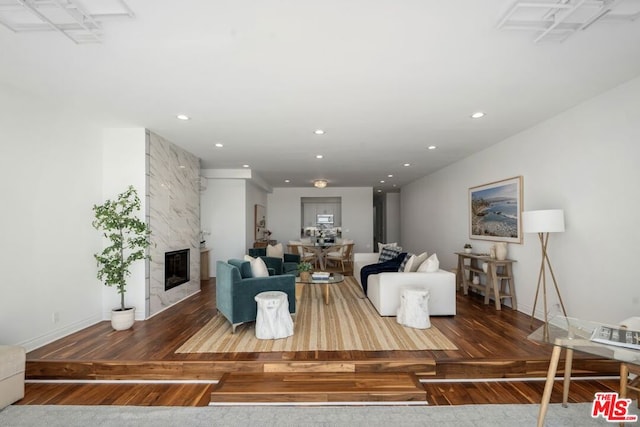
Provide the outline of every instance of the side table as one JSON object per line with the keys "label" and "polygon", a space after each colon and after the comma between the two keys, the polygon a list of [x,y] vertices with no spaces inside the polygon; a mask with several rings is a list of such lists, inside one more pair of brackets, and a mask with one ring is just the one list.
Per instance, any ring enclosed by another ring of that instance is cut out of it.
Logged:
{"label": "side table", "polygon": [[257,303],[257,311],[255,331],[257,339],[275,339],[284,338],[293,335],[293,322],[289,310],[288,298],[286,292],[276,291],[268,291],[257,294],[254,299]]}
{"label": "side table", "polygon": [[[501,260],[483,255],[469,253],[455,252],[458,257],[458,263],[456,280],[458,281],[457,285],[462,285],[465,295],[467,295],[469,287],[484,292],[484,304],[489,304],[489,300],[492,294],[494,297],[496,310],[501,310],[501,301],[504,299],[511,299],[511,309],[517,310],[517,303],[512,264],[517,261],[509,259]],[[474,284],[473,279],[474,274],[479,278],[485,275],[485,284],[480,281]],[[482,266],[483,262],[487,264],[487,268],[486,273]],[[469,258],[469,263],[464,262]]]}
{"label": "side table", "polygon": [[431,327],[429,316],[428,302],[430,297],[429,291],[418,287],[403,287],[400,292],[400,306],[397,313],[397,322],[402,325],[418,329],[426,329]]}

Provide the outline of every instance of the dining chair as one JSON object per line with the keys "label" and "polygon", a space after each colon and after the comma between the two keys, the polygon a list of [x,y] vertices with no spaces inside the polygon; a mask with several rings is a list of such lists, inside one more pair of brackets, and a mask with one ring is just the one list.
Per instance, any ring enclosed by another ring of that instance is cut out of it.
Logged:
{"label": "dining chair", "polygon": [[345,272],[345,263],[352,265],[352,252],[354,243],[343,243],[343,244],[334,246],[328,249],[325,258],[327,263],[330,262],[340,263],[342,268],[342,272]]}

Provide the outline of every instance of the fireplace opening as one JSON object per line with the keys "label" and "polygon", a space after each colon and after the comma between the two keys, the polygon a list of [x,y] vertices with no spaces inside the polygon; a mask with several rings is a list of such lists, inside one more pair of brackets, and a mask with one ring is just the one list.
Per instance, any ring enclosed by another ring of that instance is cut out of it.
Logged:
{"label": "fireplace opening", "polygon": [[167,252],[165,254],[165,291],[190,281],[190,266],[189,257],[190,253],[189,249],[184,249],[175,251]]}

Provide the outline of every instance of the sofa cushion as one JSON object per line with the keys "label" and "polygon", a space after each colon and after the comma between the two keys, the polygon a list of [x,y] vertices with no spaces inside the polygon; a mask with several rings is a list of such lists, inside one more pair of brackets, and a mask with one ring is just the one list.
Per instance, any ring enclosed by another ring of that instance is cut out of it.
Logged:
{"label": "sofa cushion", "polygon": [[385,262],[395,258],[401,253],[402,253],[402,248],[397,246],[385,246],[380,253],[378,260],[379,263]]}
{"label": "sofa cushion", "polygon": [[266,256],[271,257],[283,258],[284,256],[284,251],[282,243],[279,243],[275,245],[274,246],[270,245],[267,246],[266,251]]}
{"label": "sofa cushion", "polygon": [[409,253],[407,253],[404,259],[401,263],[399,267],[398,272],[404,272],[407,264],[413,258],[415,258],[415,254]]}
{"label": "sofa cushion", "polygon": [[435,272],[439,270],[439,261],[436,254],[435,253],[430,256],[419,266],[417,271],[420,272],[432,273]]}
{"label": "sofa cushion", "polygon": [[427,251],[422,253],[418,255],[415,255],[409,260],[405,266],[404,272],[416,272],[418,268],[428,257]]}
{"label": "sofa cushion", "polygon": [[261,277],[268,277],[269,273],[268,269],[264,261],[260,258],[253,258],[248,255],[245,255],[245,260],[249,262],[251,266],[252,277],[256,278]]}

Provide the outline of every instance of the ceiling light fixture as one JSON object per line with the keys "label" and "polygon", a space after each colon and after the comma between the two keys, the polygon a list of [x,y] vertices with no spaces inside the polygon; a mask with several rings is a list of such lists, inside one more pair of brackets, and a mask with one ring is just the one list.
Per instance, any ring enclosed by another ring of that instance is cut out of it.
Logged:
{"label": "ceiling light fixture", "polygon": [[286,183],[290,183],[290,180],[289,179],[285,179],[284,183],[285,182]]}
{"label": "ceiling light fixture", "polygon": [[405,167],[409,167],[410,165],[410,163],[404,163],[403,166]]}
{"label": "ceiling light fixture", "polygon": [[385,180],[380,180],[380,183],[385,183]]}
{"label": "ceiling light fixture", "polygon": [[388,177],[391,178],[393,177],[393,174],[388,174]]}
{"label": "ceiling light fixture", "polygon": [[247,164],[243,164],[243,166],[241,167],[245,168],[249,168],[249,165]]}
{"label": "ceiling light fixture", "polygon": [[191,119],[190,118],[190,117],[186,115],[182,114],[178,114],[176,117],[180,120],[186,121]]}
{"label": "ceiling light fixture", "polygon": [[313,182],[314,187],[322,189],[326,187],[328,184],[328,182],[326,180],[322,179],[318,179]]}
{"label": "ceiling light fixture", "polygon": [[476,118],[481,118],[485,116],[485,113],[481,111],[477,111],[479,112],[474,112],[471,116],[471,118],[478,119]]}
{"label": "ceiling light fixture", "polygon": [[437,147],[435,145],[431,145],[427,147],[429,150],[435,150]]}
{"label": "ceiling light fixture", "polygon": [[217,143],[216,142],[215,147],[220,148],[224,147],[223,146],[223,144],[221,143]]}
{"label": "ceiling light fixture", "polygon": [[323,157],[323,155],[319,154],[315,156],[317,159],[322,159]]}
{"label": "ceiling light fixture", "polygon": [[325,131],[321,129],[316,129],[314,132],[314,134],[318,135],[322,135],[325,134]]}

